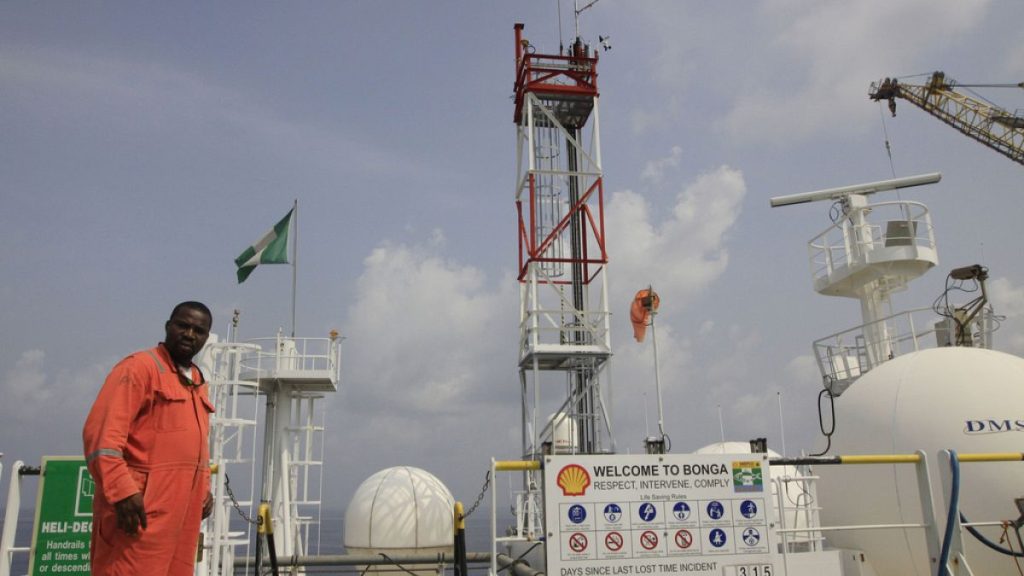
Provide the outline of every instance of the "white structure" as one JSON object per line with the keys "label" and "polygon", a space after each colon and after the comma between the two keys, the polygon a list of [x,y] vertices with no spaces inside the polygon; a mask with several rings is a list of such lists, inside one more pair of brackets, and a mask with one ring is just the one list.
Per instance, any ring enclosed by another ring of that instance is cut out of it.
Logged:
{"label": "white structure", "polygon": [[[777,198],[770,203],[774,206],[825,200],[833,200],[833,224],[809,242],[812,281],[820,294],[859,299],[864,323],[814,342],[815,355],[835,411],[834,430],[829,439],[833,455],[918,454],[926,457],[927,467],[887,464],[860,466],[817,466],[822,526],[834,528],[826,532],[828,542],[845,549],[862,551],[874,573],[883,576],[922,576],[936,573],[940,540],[964,549],[966,561],[950,559],[962,574],[1008,575],[1018,573],[1012,558],[992,551],[966,532],[952,531],[950,539],[944,536],[952,491],[947,450],[978,455],[1019,452],[1024,423],[1024,359],[989,350],[988,311],[983,301],[967,315],[964,308],[946,311],[951,319],[938,322],[930,309],[892,314],[889,297],[938,263],[930,215],[923,204],[907,201],[868,203],[869,193],[937,182],[941,176],[931,174]],[[1014,500],[1024,496],[1024,470],[1019,462],[974,461],[960,466],[959,509],[971,523],[988,523],[988,527],[974,526],[993,542],[1000,541],[999,521],[1016,520],[1020,514]],[[984,267],[974,266],[952,271],[952,280],[978,280],[984,297]]]}
{"label": "white structure", "polygon": [[854,298],[860,300],[863,325],[851,338],[816,348],[819,367],[828,381],[826,385],[834,396],[839,396],[856,377],[896,355],[901,341],[888,322],[891,312],[890,294],[906,289],[908,282],[920,276],[938,263],[931,218],[926,207],[918,202],[900,201],[869,203],[868,196],[877,192],[938,182],[942,176],[936,173],[924,175],[773,198],[770,204],[775,207],[805,202],[829,200],[835,202],[833,224],[809,241],[811,274],[815,290],[821,294]]}
{"label": "white structure", "polygon": [[[197,573],[213,576],[233,573],[233,560],[241,553],[248,557],[254,526],[241,519],[239,511],[255,519],[258,501],[270,501],[277,556],[305,555],[314,552],[316,542],[311,530],[319,525],[321,509],[323,450],[323,416],[316,401],[337,390],[340,377],[340,338],[333,331],[329,338],[294,338],[281,335],[245,343],[209,343],[197,362],[209,376],[210,392],[217,412],[211,419],[211,457],[215,471],[211,488],[215,498],[214,512],[204,525],[206,553]],[[257,458],[257,422],[260,399],[265,401],[262,457]],[[229,476],[232,480],[229,493],[225,481]]]}
{"label": "white structure", "polygon": [[[348,505],[345,516],[344,545],[349,554],[374,554],[383,553],[391,555],[423,553],[453,553],[454,533],[454,498],[446,486],[429,472],[414,467],[400,466],[382,470],[372,475],[359,486]],[[390,572],[394,569],[389,567],[381,570]]]}
{"label": "white structure", "polygon": [[[945,347],[918,351],[897,357],[859,378],[836,402],[837,429],[831,445],[835,454],[911,453],[920,449],[930,458],[929,469],[940,531],[945,527],[944,511],[951,487],[941,479],[949,467],[937,457],[940,450],[952,449],[960,453],[999,453],[1020,452],[1024,425],[1024,359],[1000,352],[970,347]],[[820,466],[815,469],[822,479],[817,488],[824,506],[821,514],[824,525],[911,524],[922,521],[917,479],[911,466],[878,465],[849,467]],[[1024,496],[1024,471],[1020,462],[982,462],[961,464],[960,508],[970,522],[995,522],[1015,519],[1020,515],[1013,499]],[[932,573],[923,532],[916,528],[878,531],[840,531],[828,534],[829,541],[840,547],[864,550],[879,575],[925,576]],[[994,576],[1018,574],[1012,558],[991,551],[967,533],[962,536],[972,573]],[[992,541],[998,543],[1003,532],[1001,526],[978,527]]]}

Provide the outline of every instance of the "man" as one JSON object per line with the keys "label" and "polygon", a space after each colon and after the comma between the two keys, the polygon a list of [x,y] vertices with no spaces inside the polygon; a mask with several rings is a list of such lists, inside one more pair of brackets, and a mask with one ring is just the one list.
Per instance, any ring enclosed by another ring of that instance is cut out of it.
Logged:
{"label": "man", "polygon": [[96,482],[91,545],[91,566],[93,576],[193,575],[200,523],[211,511],[208,435],[209,414],[213,412],[204,377],[191,360],[207,342],[213,316],[204,304],[190,300],[175,307],[165,325],[165,339],[158,347],[134,353],[117,364],[106,379],[89,414],[82,432],[87,465]]}

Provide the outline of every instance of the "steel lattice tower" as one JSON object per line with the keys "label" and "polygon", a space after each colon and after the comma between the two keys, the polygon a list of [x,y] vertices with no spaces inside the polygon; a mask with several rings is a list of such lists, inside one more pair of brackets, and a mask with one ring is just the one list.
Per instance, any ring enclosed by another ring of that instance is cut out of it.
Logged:
{"label": "steel lattice tower", "polygon": [[[518,215],[520,310],[519,367],[522,398],[522,437],[524,458],[536,458],[550,441],[554,450],[593,453],[613,451],[610,416],[605,406],[607,367],[611,354],[607,295],[606,252],[597,86],[597,56],[577,38],[566,55],[537,54],[522,33],[524,25],[516,24],[515,121],[517,137],[517,170],[515,199]],[[565,413],[568,419],[559,445],[548,413]]]}

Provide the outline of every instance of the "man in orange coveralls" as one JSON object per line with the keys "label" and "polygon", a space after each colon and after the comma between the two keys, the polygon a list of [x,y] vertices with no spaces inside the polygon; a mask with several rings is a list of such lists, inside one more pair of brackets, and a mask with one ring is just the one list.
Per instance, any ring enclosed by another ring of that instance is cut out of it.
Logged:
{"label": "man in orange coveralls", "polygon": [[85,423],[83,434],[85,458],[98,489],[94,499],[91,566],[93,576],[193,575],[200,523],[211,511],[208,435],[209,415],[213,410],[202,373],[191,361],[207,341],[213,315],[203,303],[189,301],[175,307],[165,325],[166,339],[156,347],[131,354],[115,366],[103,385]]}

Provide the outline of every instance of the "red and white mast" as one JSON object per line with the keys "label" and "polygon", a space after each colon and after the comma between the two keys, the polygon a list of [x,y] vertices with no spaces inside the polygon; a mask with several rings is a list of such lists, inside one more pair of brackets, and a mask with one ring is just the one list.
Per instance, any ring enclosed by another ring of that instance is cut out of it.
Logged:
{"label": "red and white mast", "polygon": [[[540,54],[524,36],[522,24],[515,24],[516,79],[514,120],[517,134],[517,169],[515,199],[518,215],[518,279],[521,284],[519,358],[522,404],[523,455],[527,458],[538,458],[547,442],[555,450],[579,453],[614,452],[609,414],[605,404],[607,365],[611,355],[606,271],[608,260],[606,249],[598,105],[597,69],[598,57],[577,37],[566,54]],[[556,443],[556,434],[547,414],[566,414],[560,419],[565,441]]]}

